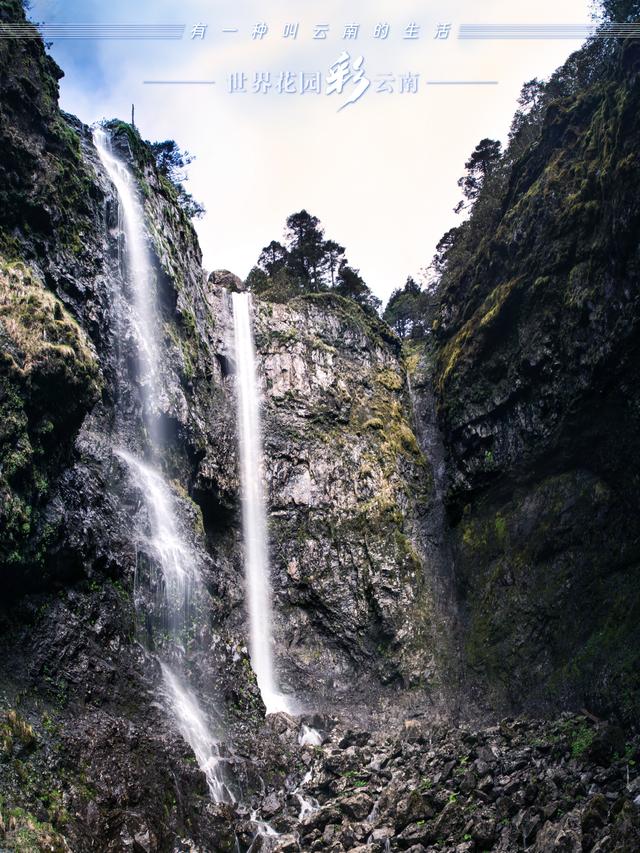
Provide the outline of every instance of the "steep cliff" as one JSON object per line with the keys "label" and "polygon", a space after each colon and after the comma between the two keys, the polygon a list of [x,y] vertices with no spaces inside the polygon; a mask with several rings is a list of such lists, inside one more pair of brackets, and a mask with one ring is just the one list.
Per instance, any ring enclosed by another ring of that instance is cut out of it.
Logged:
{"label": "steep cliff", "polygon": [[443,275],[436,331],[434,383],[450,466],[446,501],[454,527],[456,575],[466,624],[464,640],[467,661],[478,680],[483,701],[518,708],[579,701],[603,714],[614,712],[638,719],[640,633],[638,487],[639,272],[639,46],[631,41],[592,45],[577,59],[588,82],[574,84],[575,92],[549,105],[541,134],[516,162],[495,224],[453,274]]}
{"label": "steep cliff", "polygon": [[[89,129],[57,109],[57,81],[61,74],[38,39],[14,40],[0,39],[0,248],[3,257],[0,278],[0,556],[4,594],[0,618],[1,777],[2,817],[19,849],[125,849],[139,844],[171,849],[179,838],[206,834],[212,841],[229,831],[226,820],[216,826],[204,778],[169,715],[161,707],[159,670],[153,655],[140,646],[139,602],[134,599],[134,574],[151,549],[139,534],[148,522],[139,490],[117,454],[119,443],[145,448],[142,389],[133,369],[136,348],[121,261],[122,250],[116,194],[98,160]],[[229,522],[236,504],[233,444],[232,406],[217,405],[225,391],[197,241],[189,221],[176,203],[174,188],[159,174],[148,151],[132,128],[114,123],[110,128],[114,145],[139,180],[155,264],[155,290],[163,327],[163,401],[156,414],[166,437],[166,473],[192,537],[212,540],[204,569],[211,589],[210,655],[201,661],[199,677],[206,691],[213,683],[231,728],[239,721],[238,760],[242,765],[243,735],[260,716],[260,700],[251,676],[242,633],[243,616],[237,529]],[[2,20],[22,20],[21,3],[2,3]]]}
{"label": "steep cliff", "polygon": [[275,303],[261,306],[256,333],[267,399],[265,454],[270,486],[271,530],[279,615],[278,632],[299,675],[291,678],[335,703],[357,685],[373,690],[377,681],[424,688],[434,675],[435,622],[430,571],[419,554],[419,520],[432,496],[432,473],[413,432],[405,373],[399,358],[399,344],[379,320],[369,317],[350,301],[326,294],[301,297],[283,305]]}

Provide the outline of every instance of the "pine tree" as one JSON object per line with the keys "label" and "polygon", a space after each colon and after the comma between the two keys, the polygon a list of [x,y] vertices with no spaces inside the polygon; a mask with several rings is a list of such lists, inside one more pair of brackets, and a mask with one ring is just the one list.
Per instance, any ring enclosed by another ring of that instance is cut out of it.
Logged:
{"label": "pine tree", "polygon": [[288,258],[288,250],[277,241],[272,240],[268,245],[263,248],[257,262],[257,266],[265,272],[269,276],[273,276],[279,271],[285,268]]}
{"label": "pine tree", "polygon": [[365,310],[377,312],[382,303],[372,293],[357,270],[350,266],[345,254],[345,248],[334,240],[324,238],[324,231],[318,218],[310,214],[305,209],[289,216],[286,221],[285,244],[274,240],[262,249],[256,265],[251,271],[246,282],[250,289],[276,301],[285,301],[303,292],[315,293],[330,290],[360,304]]}
{"label": "pine tree", "polygon": [[327,240],[324,244],[325,261],[324,265],[329,275],[329,282],[331,287],[335,287],[336,283],[336,277],[341,263],[344,259],[345,253],[345,248],[331,240]]}
{"label": "pine tree", "polygon": [[424,294],[418,284],[412,277],[408,277],[403,288],[397,288],[393,291],[383,314],[383,319],[395,330],[399,337],[406,338],[410,336],[415,337],[422,337],[424,333],[423,313],[424,305]]}
{"label": "pine tree", "polygon": [[148,143],[155,160],[159,173],[168,180],[175,190],[177,203],[185,212],[189,218],[199,218],[206,213],[205,207],[192,196],[184,187],[184,183],[187,179],[186,167],[196,158],[188,152],[181,150],[175,140],[165,140],[161,142]]}
{"label": "pine tree", "polygon": [[318,218],[310,215],[305,209],[288,217],[286,224],[286,235],[288,252],[287,265],[288,272],[298,281],[302,290],[313,290],[320,289],[323,283],[322,274],[325,257],[324,250],[324,234]]}
{"label": "pine tree", "polygon": [[459,212],[467,207],[477,199],[484,184],[500,159],[501,153],[501,142],[485,138],[475,148],[465,166],[467,173],[457,181],[462,190],[464,198],[456,207],[454,211]]}
{"label": "pine tree", "polygon": [[374,311],[377,311],[381,305],[381,301],[375,297],[360,275],[359,271],[350,267],[346,260],[342,260],[339,270],[335,290],[338,294],[351,299],[364,307]]}

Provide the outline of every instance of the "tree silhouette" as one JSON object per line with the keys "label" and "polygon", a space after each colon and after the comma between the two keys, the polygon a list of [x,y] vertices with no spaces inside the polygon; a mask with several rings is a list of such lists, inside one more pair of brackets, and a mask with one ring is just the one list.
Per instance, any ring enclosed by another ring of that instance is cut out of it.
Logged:
{"label": "tree silhouette", "polygon": [[199,218],[206,212],[205,207],[192,196],[184,187],[184,182],[188,179],[185,169],[196,158],[188,152],[181,150],[175,140],[165,140],[160,142],[148,143],[154,158],[159,174],[168,180],[175,190],[177,202],[189,218]]}
{"label": "tree silhouette", "polygon": [[424,333],[424,324],[423,319],[425,304],[425,295],[418,284],[412,277],[408,277],[404,286],[393,291],[383,314],[383,319],[395,330],[399,337],[422,337]]}
{"label": "tree silhouette", "polygon": [[308,289],[311,285],[315,288],[322,285],[322,271],[324,256],[324,234],[318,218],[310,215],[305,209],[289,216],[286,221],[286,235],[288,252],[287,267],[289,271],[300,283],[302,289]]}
{"label": "tree silhouette", "polygon": [[329,274],[331,287],[335,287],[337,274],[345,255],[345,248],[340,245],[336,242],[328,239],[324,244],[324,252],[325,260],[324,265]]}
{"label": "tree silhouette", "polygon": [[477,199],[487,178],[491,173],[500,159],[501,153],[501,142],[485,138],[478,144],[465,164],[468,173],[457,181],[462,190],[464,198],[456,205],[455,212],[459,212],[467,207]]}
{"label": "tree silhouette", "polygon": [[257,266],[270,276],[274,276],[279,271],[285,268],[288,258],[288,250],[277,241],[272,240],[268,245],[263,248],[257,262]]}
{"label": "tree silhouette", "polygon": [[350,266],[346,257],[345,248],[334,240],[324,238],[324,231],[319,219],[304,209],[287,217],[284,244],[274,240],[262,249],[256,265],[249,274],[245,283],[251,290],[275,301],[286,301],[301,293],[315,293],[330,290],[356,302],[368,311],[377,311],[382,303],[372,293],[357,270]]}

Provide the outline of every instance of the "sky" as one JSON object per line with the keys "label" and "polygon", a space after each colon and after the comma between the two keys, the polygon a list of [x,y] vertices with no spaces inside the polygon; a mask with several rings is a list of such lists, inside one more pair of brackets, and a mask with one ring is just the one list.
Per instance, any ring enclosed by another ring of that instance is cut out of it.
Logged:
{"label": "sky", "polygon": [[[111,0],[32,0],[30,18],[41,23],[184,25],[184,37],[174,40],[54,39],[50,51],[66,73],[61,82],[61,107],[89,124],[107,117],[129,120],[134,102],[136,123],[144,139],[173,139],[196,158],[189,168],[188,190],[206,206],[207,214],[195,222],[207,270],[228,269],[244,279],[266,243],[282,239],[287,215],[304,208],[321,219],[326,235],[346,247],[349,260],[381,300],[428,265],[440,236],[460,220],[453,210],[461,194],[456,181],[464,172],[464,162],[480,139],[490,137],[505,141],[522,84],[534,77],[546,78],[583,39],[483,40],[458,38],[461,25],[591,25],[590,0],[539,0],[515,4],[510,0],[340,0],[183,0],[179,3],[163,0]],[[299,93],[302,75],[309,86],[320,73],[321,93]],[[268,75],[271,88],[265,93],[252,91],[257,75]],[[356,102],[342,106],[360,92],[359,72],[370,85]],[[389,24],[387,39],[373,37],[377,24]],[[325,40],[313,39],[315,26],[329,25]],[[447,38],[434,38],[439,24],[450,25]],[[287,25],[299,24],[296,37],[283,37]],[[357,37],[345,39],[345,27],[358,26]],[[203,81],[207,84],[144,83],[158,81]],[[247,92],[230,91],[244,78]],[[203,38],[191,36],[198,25],[205,27]],[[276,91],[281,75],[284,86],[297,91]],[[417,82],[417,92],[399,90]]]}

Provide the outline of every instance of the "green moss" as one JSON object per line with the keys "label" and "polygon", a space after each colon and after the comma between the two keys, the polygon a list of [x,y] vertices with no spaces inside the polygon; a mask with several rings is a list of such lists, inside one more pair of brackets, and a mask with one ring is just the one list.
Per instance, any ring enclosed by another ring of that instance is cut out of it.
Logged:
{"label": "green moss", "polygon": [[422,571],[422,562],[418,553],[412,541],[404,534],[397,529],[394,534],[396,546],[398,552],[406,563],[409,568],[416,571]]}
{"label": "green moss", "polygon": [[[282,346],[286,347],[301,340],[298,330],[297,330],[292,326],[283,330],[277,329],[268,332],[268,342],[277,346]],[[262,342],[258,339],[255,343],[259,348]]]}
{"label": "green moss", "polygon": [[184,486],[178,480],[172,480],[171,485],[175,492],[180,495],[181,500],[188,506],[191,512],[193,525],[198,535],[203,536],[205,535],[203,515],[200,506],[193,500]]}
{"label": "green moss", "polygon": [[372,429],[381,431],[384,430],[384,421],[380,418],[376,417],[367,419],[362,425],[362,429],[365,430]]}
{"label": "green moss", "polygon": [[[623,540],[611,518],[625,524],[615,508],[615,496],[607,486],[591,476],[573,473],[548,478],[496,508],[489,499],[465,514],[457,532],[457,570],[466,623],[465,652],[467,660],[489,686],[494,702],[510,701],[513,696],[539,697],[565,703],[569,695],[605,716],[613,713],[629,723],[638,716],[640,700],[638,625],[640,621],[640,594],[634,581],[634,564],[615,565],[603,539]],[[567,507],[572,511],[572,526],[566,525]],[[607,554],[606,573],[602,573],[603,554]],[[552,644],[553,656],[546,650]]]}
{"label": "green moss", "polygon": [[496,537],[498,542],[501,546],[505,544],[506,539],[507,535],[507,526],[505,518],[499,513],[496,516],[494,524]]}
{"label": "green moss", "polygon": [[574,758],[581,758],[587,753],[595,738],[595,730],[585,722],[578,725],[573,734],[571,742],[571,753]]}
{"label": "green moss", "polygon": [[404,381],[402,376],[398,372],[388,369],[376,373],[375,381],[390,391],[398,391],[403,387]]}
{"label": "green moss", "polygon": [[161,190],[167,199],[172,203],[177,205],[178,199],[178,191],[176,187],[166,176],[159,174],[159,182]]}
{"label": "green moss", "polygon": [[76,130],[71,127],[61,116],[56,116],[53,123],[57,137],[58,143],[62,145],[69,156],[79,162],[81,157],[80,137]]}
{"label": "green moss", "polygon": [[148,166],[154,163],[153,156],[149,147],[142,138],[137,128],[130,124],[121,120],[113,119],[104,124],[105,129],[111,134],[113,138],[124,137],[127,141],[135,162],[137,168],[141,173]]}
{"label": "green moss", "polygon": [[487,548],[489,542],[486,525],[474,520],[472,521],[464,521],[460,528],[460,532],[463,545],[469,551],[477,554]]}
{"label": "green moss", "polygon": [[30,270],[23,263],[8,263],[0,258],[0,322],[7,347],[4,358],[9,360],[10,368],[24,374],[32,373],[41,365],[65,369],[67,361],[72,360],[71,371],[82,370],[95,375],[95,357],[78,325],[55,296],[46,291]]}
{"label": "green moss", "polygon": [[27,811],[21,808],[5,808],[0,805],[0,812],[5,829],[3,843],[10,845],[7,849],[13,850],[17,853],[40,853],[44,851],[51,853],[66,853],[70,849],[63,838],[53,827],[50,823],[43,823]]}
{"label": "green moss", "polygon": [[188,381],[193,381],[197,372],[199,349],[199,337],[197,333],[195,317],[191,311],[186,309],[180,314],[181,320],[178,325],[172,321],[167,321],[163,326],[166,339],[172,343],[179,352],[181,359],[182,376]]}
{"label": "green moss", "polygon": [[33,748],[36,742],[36,738],[32,726],[23,719],[15,709],[9,709],[4,716],[4,720],[0,724],[0,749],[6,756],[10,756],[13,752],[15,747],[17,746],[29,749]]}
{"label": "green moss", "polygon": [[400,341],[393,331],[373,312],[366,311],[352,300],[333,293],[310,293],[295,297],[291,302],[292,306],[304,306],[304,304],[316,305],[324,310],[333,312],[347,325],[369,338],[372,343],[378,342],[382,345],[386,344],[392,346],[398,353],[400,349]]}
{"label": "green moss", "polygon": [[425,341],[408,339],[403,341],[402,348],[403,362],[406,373],[411,379],[416,374],[420,366],[427,355],[427,346]]}
{"label": "green moss", "polygon": [[35,527],[39,527],[39,505],[48,493],[50,477],[82,416],[97,399],[100,388],[97,360],[82,330],[57,298],[48,292],[25,264],[0,260],[0,443],[0,557],[16,569],[26,563],[40,564],[50,529],[42,527],[38,543],[31,542]]}
{"label": "green moss", "polygon": [[452,373],[458,368],[459,361],[463,359],[466,365],[473,362],[481,353],[487,337],[492,329],[499,321],[509,305],[510,298],[517,289],[520,277],[498,285],[486,298],[472,318],[468,320],[446,345],[439,356],[439,368],[438,387],[442,389]]}
{"label": "green moss", "polygon": [[58,78],[62,75],[54,61],[46,55],[41,38],[24,40],[4,40],[0,47],[0,66],[7,71],[0,82],[0,100],[3,104],[0,122],[0,249],[5,257],[20,258],[44,237],[48,252],[71,250],[86,251],[86,235],[94,229],[95,222],[90,215],[96,176],[90,166],[83,161],[79,134],[58,108]]}
{"label": "green moss", "polygon": [[399,458],[404,457],[423,468],[425,463],[414,432],[407,420],[405,410],[397,396],[384,385],[376,383],[373,394],[369,397],[363,396],[351,410],[350,426],[356,433],[361,434],[367,430],[375,432],[379,437],[378,453],[385,472],[390,475],[397,469]]}

